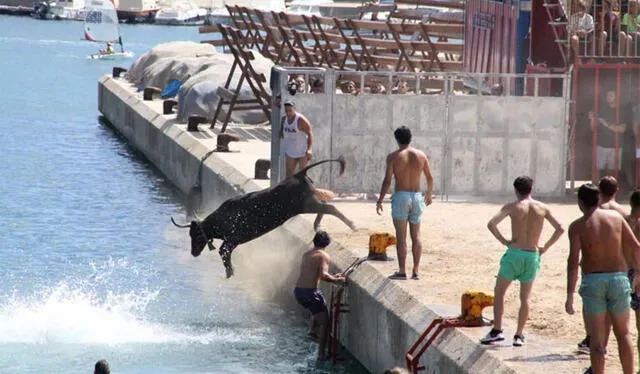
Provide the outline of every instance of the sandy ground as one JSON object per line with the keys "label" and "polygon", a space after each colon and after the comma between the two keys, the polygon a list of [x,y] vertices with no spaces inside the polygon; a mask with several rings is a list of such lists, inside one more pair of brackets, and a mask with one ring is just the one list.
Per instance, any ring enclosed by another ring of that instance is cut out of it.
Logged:
{"label": "sandy ground", "polygon": [[[505,250],[486,228],[487,221],[501,208],[502,202],[481,202],[450,199],[447,203],[436,199],[424,214],[421,236],[423,241],[423,255],[420,281],[398,281],[427,303],[443,303],[459,306],[461,294],[468,289],[493,290],[500,259]],[[564,308],[566,292],[566,264],[569,244],[566,232],[561,238],[542,258],[540,271],[533,289],[530,316],[525,332],[551,337],[567,343],[567,354],[576,353],[576,344],[585,337],[581,315],[577,314],[572,316],[565,313]],[[337,201],[335,205],[358,225],[359,231],[351,232],[339,221],[332,217],[326,218],[322,226],[349,248],[367,248],[369,233],[373,231],[394,232],[390,214],[390,204],[386,201],[382,217],[376,214],[374,201]],[[569,224],[581,214],[576,203],[549,203],[550,209],[567,230]],[[517,283],[513,283],[506,295],[505,316],[508,327],[515,327],[519,305]],[[617,347],[612,333],[608,357],[607,372],[622,372],[618,363]],[[391,274],[396,268],[397,262],[375,263],[382,272]],[[499,227],[506,237],[511,237],[508,218]],[[551,225],[545,225],[541,240],[542,245],[552,233]],[[588,366],[588,356],[581,355],[577,358],[584,362],[584,367]],[[492,308],[487,308],[483,314],[490,319],[493,315]],[[576,295],[576,310],[582,310],[580,297]],[[507,328],[505,333],[509,343],[514,332]],[[390,247],[387,254],[395,256],[395,247]],[[632,330],[635,342],[636,330],[632,319]],[[410,253],[406,262],[410,265],[412,260]]]}

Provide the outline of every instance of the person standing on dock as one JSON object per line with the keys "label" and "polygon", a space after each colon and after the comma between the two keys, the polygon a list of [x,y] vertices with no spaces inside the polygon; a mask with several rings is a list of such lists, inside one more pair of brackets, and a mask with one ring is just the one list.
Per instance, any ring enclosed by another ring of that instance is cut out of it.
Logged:
{"label": "person standing on dock", "polygon": [[325,300],[319,286],[320,280],[332,283],[343,283],[346,277],[341,274],[329,274],[328,267],[330,256],[323,250],[330,244],[331,240],[328,234],[324,231],[318,231],[313,238],[313,242],[314,248],[304,253],[302,259],[300,270],[300,274],[294,290],[294,296],[299,304],[310,311],[312,315],[310,323],[309,333],[309,337],[319,342],[318,351],[318,359],[322,360],[326,359],[325,350],[327,339],[329,316]]}
{"label": "person standing on dock", "polygon": [[634,374],[634,356],[629,328],[631,292],[640,291],[640,278],[635,277],[632,288],[627,273],[629,263],[636,273],[640,267],[640,245],[626,220],[616,212],[599,208],[599,189],[594,185],[589,183],[581,186],[578,191],[578,204],[584,215],[573,222],[569,228],[570,249],[567,268],[567,297],[564,310],[569,314],[574,314],[573,300],[578,277],[578,269],[582,267],[582,280],[579,291],[583,301],[583,309],[590,337],[590,357],[592,374],[604,374],[607,329],[607,316],[609,317],[618,343],[619,355],[624,374]]}
{"label": "person standing on dock", "polygon": [[[547,206],[531,197],[533,181],[529,176],[519,176],[513,183],[517,200],[503,206],[499,212],[488,222],[488,228],[495,238],[507,248],[500,261],[500,267],[495,286],[494,313],[494,325],[485,338],[481,339],[482,345],[504,340],[502,325],[502,320],[504,309],[504,297],[507,290],[512,281],[516,280],[520,281],[520,306],[517,329],[513,339],[513,346],[522,346],[526,343],[523,332],[529,313],[529,300],[533,284],[540,266],[540,257],[560,238],[564,231],[561,225],[555,218]],[[545,219],[552,225],[555,231],[542,248],[538,246],[539,240]],[[508,216],[511,221],[512,236],[510,240],[506,239],[496,226]]]}
{"label": "person standing on dock", "polygon": [[296,112],[295,102],[292,100],[288,100],[284,103],[285,115],[282,121],[281,136],[283,139],[283,147],[285,155],[286,173],[287,177],[294,175],[297,167],[302,170],[312,158],[312,146],[313,140],[312,127],[308,119],[303,115]]}
{"label": "person standing on dock", "polygon": [[[410,234],[412,242],[413,266],[412,279],[419,280],[419,266],[422,249],[420,234],[421,215],[427,205],[432,204],[433,184],[433,179],[428,159],[424,152],[409,146],[412,138],[411,130],[404,125],[395,130],[394,135],[399,149],[389,154],[386,160],[386,169],[379,196],[376,205],[376,212],[380,215],[383,210],[382,202],[390,187],[392,179],[395,178],[395,190],[392,196],[392,217],[396,233],[399,270],[389,277],[392,279],[407,279],[405,263],[407,254],[407,222],[409,222]],[[421,193],[421,177],[423,173],[427,183],[427,191],[423,197]]]}

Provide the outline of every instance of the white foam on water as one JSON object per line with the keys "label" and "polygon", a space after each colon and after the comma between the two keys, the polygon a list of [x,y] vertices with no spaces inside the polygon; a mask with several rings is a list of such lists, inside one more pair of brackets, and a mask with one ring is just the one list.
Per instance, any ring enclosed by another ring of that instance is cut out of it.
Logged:
{"label": "white foam on water", "polygon": [[31,295],[23,295],[16,289],[13,294],[0,298],[0,343],[21,343],[44,344],[60,343],[71,344],[109,344],[148,343],[209,344],[217,342],[263,343],[268,335],[268,329],[239,329],[231,327],[217,326],[213,323],[201,325],[196,328],[184,323],[152,321],[147,318],[147,307],[158,298],[163,289],[159,286],[151,290],[143,288],[121,291],[117,280],[123,276],[122,271],[147,279],[153,271],[132,266],[124,259],[110,259],[101,265],[90,264],[93,274],[86,278],[63,281],[50,288],[40,290]]}

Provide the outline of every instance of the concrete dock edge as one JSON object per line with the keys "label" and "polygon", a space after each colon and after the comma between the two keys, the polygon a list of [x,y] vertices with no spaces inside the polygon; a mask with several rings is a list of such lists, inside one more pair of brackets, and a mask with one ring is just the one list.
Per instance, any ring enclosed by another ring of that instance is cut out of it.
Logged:
{"label": "concrete dock edge", "polygon": [[[98,96],[100,112],[121,134],[183,192],[187,193],[197,180],[201,160],[207,156],[203,166],[201,184],[205,199],[223,200],[234,196],[266,187],[267,181],[254,181],[251,176],[241,172],[217,153],[208,154],[215,146],[215,139],[200,133],[190,133],[186,131],[186,124],[176,124],[175,115],[161,115],[161,101],[146,102],[124,79],[115,79],[107,76],[100,79]],[[348,301],[351,312],[343,316],[341,339],[345,347],[372,373],[380,373],[394,366],[404,366],[404,354],[434,318],[441,316],[454,316],[460,313],[459,307],[440,305],[428,305],[418,302],[410,293],[365,262],[351,276],[348,291]],[[438,338],[435,345],[427,351],[421,362],[427,366],[427,373],[511,373],[522,372],[520,364],[506,361],[493,351],[478,344],[476,335],[469,334],[468,329],[449,329]],[[313,217],[299,216],[287,222],[281,230],[291,241],[299,243],[300,250],[306,248],[313,232],[312,223]],[[332,256],[333,266],[342,270],[351,263],[355,257],[364,255],[363,248],[357,249],[344,248],[341,243],[334,241],[328,250]],[[270,156],[256,154],[255,159]]]}

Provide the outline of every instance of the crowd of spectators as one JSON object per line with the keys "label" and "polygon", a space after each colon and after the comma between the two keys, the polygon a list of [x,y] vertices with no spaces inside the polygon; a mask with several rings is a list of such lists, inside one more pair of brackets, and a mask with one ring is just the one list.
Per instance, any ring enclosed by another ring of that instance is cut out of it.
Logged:
{"label": "crowd of spectators", "polygon": [[622,4],[615,0],[579,0],[572,2],[567,27],[569,33],[572,50],[579,56],[611,56],[616,57],[639,56],[638,45],[640,14],[640,0],[622,0]]}

